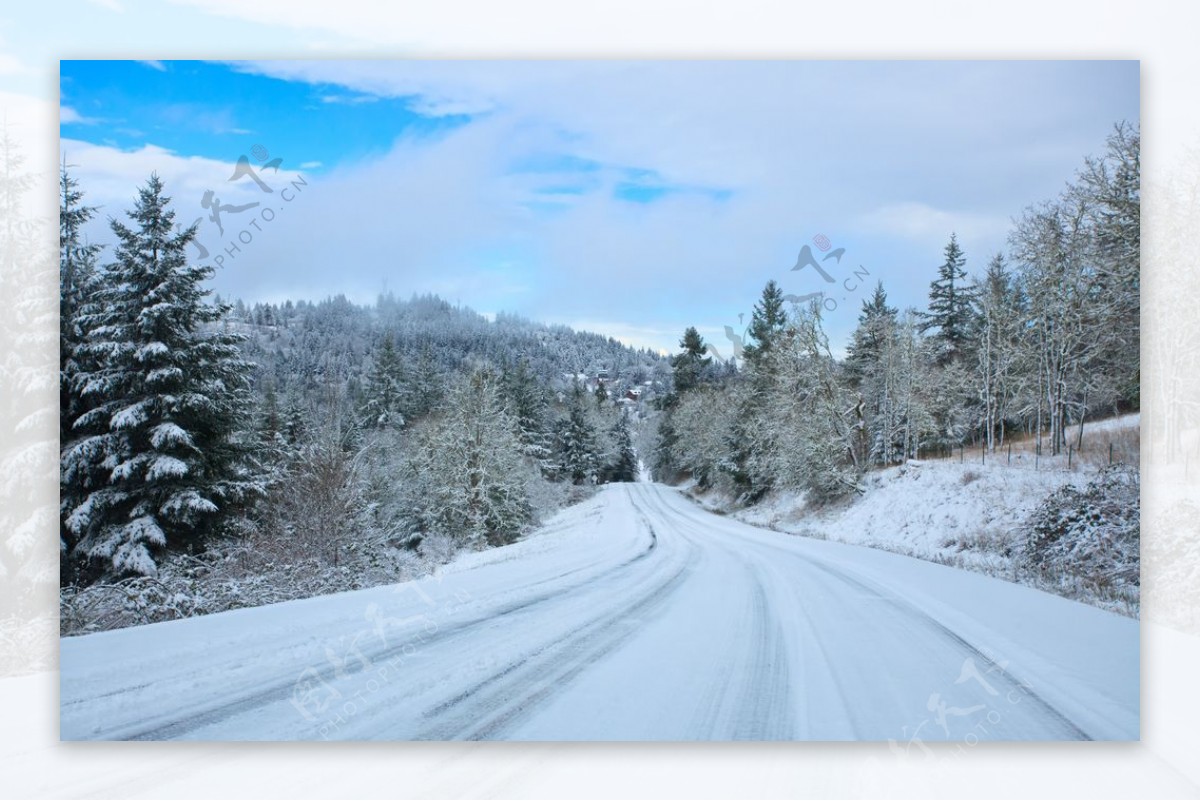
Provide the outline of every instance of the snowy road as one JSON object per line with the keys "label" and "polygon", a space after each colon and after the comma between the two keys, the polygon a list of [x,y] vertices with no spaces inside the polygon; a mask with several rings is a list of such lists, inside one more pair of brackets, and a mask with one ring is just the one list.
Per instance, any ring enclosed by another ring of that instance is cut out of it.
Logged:
{"label": "snowy road", "polygon": [[880,551],[777,534],[705,512],[672,489],[645,483],[607,486],[594,498],[556,516],[542,532],[510,547],[466,556],[434,579],[64,640],[61,649],[62,739],[399,739],[638,740],[750,739],[893,740],[895,748],[912,751],[933,740],[1042,739],[1137,739],[1139,730],[1139,628],[1137,622],[1016,585]]}

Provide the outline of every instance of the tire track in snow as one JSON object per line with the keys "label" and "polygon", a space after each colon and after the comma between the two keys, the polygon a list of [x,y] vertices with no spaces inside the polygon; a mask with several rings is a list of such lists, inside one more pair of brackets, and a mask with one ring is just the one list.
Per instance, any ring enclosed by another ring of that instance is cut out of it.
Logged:
{"label": "tire track in snow", "polygon": [[[716,529],[749,545],[765,548],[784,555],[822,573],[841,585],[866,593],[932,633],[962,658],[974,659],[985,666],[987,675],[998,677],[1008,690],[1022,693],[1067,739],[1092,740],[1088,733],[1034,690],[1029,682],[1024,681],[957,632],[895,591],[819,559],[756,536],[752,537],[737,529],[745,524],[705,512],[688,499],[676,494],[679,500],[674,511],[700,524],[709,523],[711,536],[720,536]],[[831,657],[831,652],[825,640],[829,622],[815,620],[806,614],[806,627],[827,663],[829,671],[857,738],[863,729],[861,719]],[[756,535],[761,532],[751,529]]]}
{"label": "tire track in snow", "polygon": [[428,740],[473,740],[497,738],[504,729],[534,711],[537,706],[564,689],[571,680],[638,631],[643,623],[643,618],[652,614],[685,580],[691,568],[690,559],[671,571],[665,578],[655,576],[648,589],[641,592],[633,602],[612,607],[602,615],[577,629],[566,639],[554,642],[520,659],[466,691],[428,711],[426,717],[437,721],[433,726],[419,733],[415,739]]}
{"label": "tire track in snow", "polygon": [[[701,708],[693,723],[696,739],[724,739],[761,741],[790,739],[794,732],[791,685],[792,673],[780,619],[770,603],[764,578],[776,579],[773,572],[728,543],[714,537],[702,521],[691,520],[674,512],[665,502],[661,493],[638,488],[648,502],[653,504],[662,521],[670,523],[685,540],[716,546],[727,559],[739,565],[745,577],[741,587],[747,590],[743,628],[748,634],[744,641],[748,647],[721,665],[719,675],[700,703]],[[736,679],[738,686],[730,686]]]}
{"label": "tire track in snow", "polygon": [[[342,677],[345,669],[324,660],[316,665],[302,666],[267,684],[223,699],[216,703],[208,702],[203,707],[187,710],[181,719],[179,709],[149,724],[145,722],[108,733],[105,739],[126,740],[166,740],[179,738],[198,729],[206,727],[261,706],[288,700],[294,691],[297,672],[311,667],[315,678],[329,684]],[[651,528],[648,546],[631,558],[604,570],[577,584],[506,604],[479,617],[441,628],[422,643],[422,648],[430,648],[448,638],[470,633],[499,619],[527,611],[580,591],[623,571],[652,555],[658,547],[658,539]],[[413,647],[409,639],[401,644],[381,647],[363,652],[370,663],[386,661],[404,653],[404,649]],[[530,585],[537,586],[580,571],[587,567],[572,570]]]}

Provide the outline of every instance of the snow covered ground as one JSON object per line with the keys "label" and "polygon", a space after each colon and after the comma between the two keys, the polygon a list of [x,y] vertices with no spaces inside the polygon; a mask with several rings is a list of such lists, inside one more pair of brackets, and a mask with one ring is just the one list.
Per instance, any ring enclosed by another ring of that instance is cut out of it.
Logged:
{"label": "snow covered ground", "polygon": [[[1108,442],[1135,443],[1140,415],[1134,414],[1087,424],[1085,460],[1076,457],[1075,470],[1065,470],[1067,456],[1041,458],[1043,469],[1035,469],[1031,442],[1016,447],[1010,464],[1004,452],[983,462],[977,449],[972,457],[914,461],[865,474],[863,495],[820,509],[809,508],[802,493],[776,492],[749,508],[735,508],[729,498],[713,493],[697,493],[693,486],[683,487],[703,506],[757,526],[809,537],[869,546],[1019,581],[1012,556],[1027,534],[1025,523],[1030,513],[1055,490],[1067,485],[1082,487],[1095,477],[1097,467],[1106,463]],[[1088,599],[1105,607],[1135,613],[1125,602],[1100,598]]]}
{"label": "snow covered ground", "polygon": [[[757,525],[806,536],[875,547],[928,559],[939,558],[987,572],[1002,571],[1009,561],[1001,552],[1019,536],[1019,523],[1052,491],[1065,484],[1086,484],[1087,474],[988,467],[947,460],[916,462],[868,473],[863,482],[865,490],[861,497],[817,512],[807,508],[801,495],[778,493],[753,506],[732,512],[733,517]],[[721,499],[710,497],[700,499],[709,507],[720,507]]]}
{"label": "snow covered ground", "polygon": [[1139,624],[1133,620],[1007,582],[870,548],[781,535],[704,511],[676,490],[650,483],[608,485],[590,500],[561,512],[536,534],[512,546],[464,556],[432,579],[65,639],[61,647],[61,735],[63,739],[351,739],[704,740],[750,739],[891,740],[893,749],[919,752],[927,741],[1133,739],[1139,736]]}

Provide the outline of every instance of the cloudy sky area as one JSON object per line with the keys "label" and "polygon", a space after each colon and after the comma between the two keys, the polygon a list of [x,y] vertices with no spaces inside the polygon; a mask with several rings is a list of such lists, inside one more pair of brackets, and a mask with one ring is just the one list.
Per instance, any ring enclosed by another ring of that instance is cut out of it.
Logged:
{"label": "cloudy sky area", "polygon": [[[720,348],[725,324],[740,330],[765,281],[774,278],[791,294],[830,291],[829,329],[837,342],[852,328],[863,293],[879,278],[896,306],[921,305],[951,232],[956,232],[974,271],[1004,247],[1012,218],[1028,205],[1056,195],[1088,154],[1099,153],[1115,121],[1138,121],[1139,73],[1137,62],[931,62],[329,61],[216,62],[62,62],[60,147],[102,216],[121,214],[152,170],[164,179],[182,224],[201,219],[199,239],[213,258],[236,241],[242,250],[226,256],[214,282],[218,292],[250,301],[345,295],[368,302],[384,289],[402,295],[431,292],[486,313],[502,311],[598,331],[640,345],[673,350],[683,327],[694,324]],[[846,252],[840,263],[825,263],[839,284],[828,286],[814,270],[791,271],[800,248],[821,233]],[[230,181],[243,155],[271,194],[246,174]],[[101,221],[88,233],[96,242],[112,241]],[[209,215],[218,200],[223,234]]]}

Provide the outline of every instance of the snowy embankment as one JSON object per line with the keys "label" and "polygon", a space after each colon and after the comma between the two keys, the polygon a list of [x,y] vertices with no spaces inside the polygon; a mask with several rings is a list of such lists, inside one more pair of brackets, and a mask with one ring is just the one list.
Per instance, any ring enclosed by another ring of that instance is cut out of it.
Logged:
{"label": "snowy embankment", "polygon": [[[1022,451],[1020,460],[1015,454],[1011,467],[1004,454],[983,463],[977,450],[971,459],[924,460],[866,473],[860,496],[823,508],[810,508],[803,494],[779,492],[748,508],[735,507],[728,498],[688,488],[691,495],[705,507],[751,524],[793,534],[878,548],[1040,587],[1126,614],[1137,614],[1136,589],[1119,593],[1092,590],[1073,581],[1056,582],[1023,569],[1022,550],[1031,531],[1030,518],[1047,499],[1065,486],[1081,490],[1098,477],[1098,468],[1083,460],[1072,469],[1033,469],[1032,454]],[[1087,436],[1122,437],[1135,436],[1139,418],[1136,414],[1089,425]],[[1096,451],[1107,452],[1107,440]]]}

